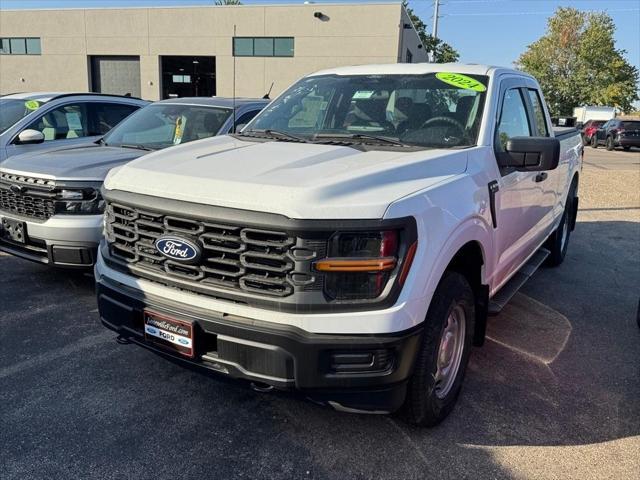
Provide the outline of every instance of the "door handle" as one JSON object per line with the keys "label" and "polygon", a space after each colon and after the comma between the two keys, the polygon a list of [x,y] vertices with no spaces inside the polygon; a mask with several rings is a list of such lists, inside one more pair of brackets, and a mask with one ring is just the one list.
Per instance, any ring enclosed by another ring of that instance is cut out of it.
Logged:
{"label": "door handle", "polygon": [[535,182],[541,182],[547,179],[548,175],[546,172],[541,172],[537,174],[535,178]]}

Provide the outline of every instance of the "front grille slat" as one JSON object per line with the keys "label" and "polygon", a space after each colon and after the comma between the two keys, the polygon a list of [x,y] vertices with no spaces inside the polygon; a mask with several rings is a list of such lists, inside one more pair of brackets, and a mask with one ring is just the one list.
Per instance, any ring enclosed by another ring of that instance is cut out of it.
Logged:
{"label": "front grille slat", "polygon": [[[253,228],[219,223],[212,219],[196,219],[135,208],[107,202],[106,215],[106,236],[111,255],[117,259],[135,267],[136,272],[162,273],[164,277],[203,286],[216,287],[270,296],[284,297],[293,294],[295,284],[291,276],[296,267],[292,250],[299,239],[285,232],[268,229]],[[196,241],[202,247],[202,257],[196,265],[189,265],[167,259],[155,249],[155,240],[166,234],[181,235]]]}

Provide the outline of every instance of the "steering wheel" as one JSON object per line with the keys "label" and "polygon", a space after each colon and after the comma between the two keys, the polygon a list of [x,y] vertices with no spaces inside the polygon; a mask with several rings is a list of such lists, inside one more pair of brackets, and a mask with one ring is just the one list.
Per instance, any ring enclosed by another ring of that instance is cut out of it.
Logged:
{"label": "steering wheel", "polygon": [[463,139],[466,134],[466,130],[463,124],[457,120],[451,117],[443,116],[438,116],[430,119],[424,122],[421,127],[422,128],[430,127],[434,124],[442,124],[446,126],[450,126],[455,127],[460,135],[456,135]]}

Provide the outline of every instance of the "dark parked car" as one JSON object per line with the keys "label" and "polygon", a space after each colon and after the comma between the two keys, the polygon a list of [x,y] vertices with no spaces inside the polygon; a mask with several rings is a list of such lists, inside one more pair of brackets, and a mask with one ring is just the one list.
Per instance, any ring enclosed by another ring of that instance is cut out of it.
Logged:
{"label": "dark parked car", "polygon": [[582,125],[581,132],[582,137],[584,146],[590,144],[592,135],[594,134],[596,130],[602,126],[607,120],[590,120]]}
{"label": "dark parked car", "polygon": [[613,150],[617,147],[623,147],[625,151],[633,147],[640,147],[640,119],[632,119],[616,118],[608,121],[593,133],[591,139],[591,147],[596,148],[600,145],[605,145],[608,150]]}

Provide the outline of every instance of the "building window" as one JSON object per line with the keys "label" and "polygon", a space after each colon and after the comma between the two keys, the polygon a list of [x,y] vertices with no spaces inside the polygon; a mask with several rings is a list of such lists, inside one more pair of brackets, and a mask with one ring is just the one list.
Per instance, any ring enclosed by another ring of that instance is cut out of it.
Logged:
{"label": "building window", "polygon": [[26,54],[26,42],[24,38],[11,38],[10,41],[11,54],[15,54],[22,55]]}
{"label": "building window", "polygon": [[189,75],[172,75],[172,82],[175,83],[191,83],[191,76]]}
{"label": "building window", "polygon": [[413,56],[410,50],[407,49],[406,52],[406,63],[412,63]]}
{"label": "building window", "polygon": [[291,37],[285,37],[283,38],[274,38],[274,56],[283,57],[294,57],[294,39]]}
{"label": "building window", "polygon": [[10,43],[8,38],[0,38],[0,54],[10,54]]}
{"label": "building window", "polygon": [[27,54],[34,55],[40,55],[41,53],[41,45],[40,38],[27,38],[26,41],[26,46]]}
{"label": "building window", "polygon": [[233,37],[233,56],[264,57],[294,57],[294,37]]}
{"label": "building window", "polygon": [[40,38],[0,38],[0,54],[25,55],[41,55],[41,42]]}

